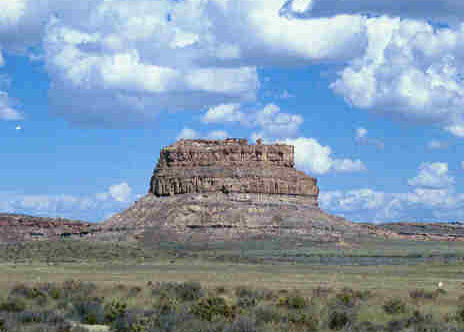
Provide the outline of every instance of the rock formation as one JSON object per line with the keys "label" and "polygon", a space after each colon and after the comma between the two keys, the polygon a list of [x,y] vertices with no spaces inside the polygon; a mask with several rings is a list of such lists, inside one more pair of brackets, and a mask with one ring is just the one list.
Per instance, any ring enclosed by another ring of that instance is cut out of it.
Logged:
{"label": "rock formation", "polygon": [[167,241],[193,241],[199,242],[267,236],[290,236],[307,237],[321,241],[337,241],[345,234],[358,232],[360,228],[341,218],[328,215],[319,209],[317,202],[319,192],[317,180],[294,168],[294,146],[281,144],[263,145],[259,139],[256,145],[249,145],[246,139],[227,139],[225,140],[182,140],[161,150],[160,157],[152,176],[148,195],[142,198],[127,210],[113,216],[102,224],[102,234],[108,234],[112,232],[131,234],[136,238],[142,238],[148,243]]}
{"label": "rock formation", "polygon": [[259,141],[254,145],[248,145],[248,141],[244,139],[227,139],[225,140],[182,140],[162,150],[160,154],[160,158],[151,180],[150,193],[160,196],[168,196],[182,194],[223,192],[228,193],[278,195],[298,196],[308,204],[317,205],[318,189],[316,179],[310,177],[294,168],[294,146],[278,144],[272,145],[264,145]]}
{"label": "rock formation", "polygon": [[0,213],[0,227],[2,231],[0,234],[0,243],[8,243],[35,240],[41,240],[67,238],[86,237],[90,234],[93,233],[96,225],[90,223],[59,218],[36,217],[17,214]]}

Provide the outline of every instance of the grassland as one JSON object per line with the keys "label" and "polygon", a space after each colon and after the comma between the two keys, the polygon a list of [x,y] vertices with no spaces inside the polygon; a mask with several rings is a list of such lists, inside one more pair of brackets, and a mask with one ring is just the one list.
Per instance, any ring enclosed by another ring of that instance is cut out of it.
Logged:
{"label": "grassland", "polygon": [[[164,329],[152,322],[138,329],[127,327],[127,331],[326,331],[334,330],[357,331],[464,331],[464,244],[459,243],[366,239],[355,246],[351,244],[334,246],[306,242],[295,244],[290,241],[257,241],[232,244],[226,243],[211,245],[182,245],[167,243],[154,247],[140,247],[134,244],[67,240],[0,246],[0,319],[21,331],[41,327],[52,331],[55,327],[38,324],[21,324],[19,314],[2,311],[2,304],[18,297],[11,292],[19,283],[31,288],[40,288],[43,283],[51,283],[60,289],[71,280],[78,283],[91,283],[92,290],[83,298],[97,297],[99,304],[87,304],[101,309],[115,301],[122,301],[128,310],[139,319],[150,311],[157,317],[177,321],[174,327]],[[26,309],[41,312],[45,309],[63,314],[63,320],[85,324],[85,317],[77,313],[72,298],[54,299],[47,295],[47,304],[43,309],[29,298],[17,300],[26,302]],[[174,283],[200,284],[202,294],[187,300],[179,299]],[[207,306],[219,306],[223,311],[209,320],[194,310],[214,310]],[[100,317],[97,325],[119,331],[112,322]],[[293,297],[303,297],[304,306],[300,308],[289,307]],[[166,318],[157,309],[166,301],[170,307]],[[246,300],[237,295],[237,288],[250,290]],[[163,296],[152,289],[170,287]],[[339,318],[342,322],[336,326],[330,322]],[[263,321],[261,314],[274,317]],[[128,296],[131,290],[137,292],[137,296]],[[60,307],[63,301],[68,303],[64,309]],[[250,307],[242,301],[251,301]]]}

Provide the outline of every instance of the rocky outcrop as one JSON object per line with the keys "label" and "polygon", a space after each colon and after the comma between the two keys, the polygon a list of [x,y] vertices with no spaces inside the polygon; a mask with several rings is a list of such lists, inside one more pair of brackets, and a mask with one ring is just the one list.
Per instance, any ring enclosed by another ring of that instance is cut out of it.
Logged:
{"label": "rocky outcrop", "polygon": [[317,205],[317,199],[319,192],[316,179],[294,169],[294,147],[290,145],[277,144],[273,145],[264,145],[258,140],[256,145],[249,145],[246,139],[227,139],[225,140],[181,140],[161,151],[159,160],[150,183],[150,193],[159,196],[168,196],[184,194],[220,192],[226,194],[232,193],[301,196],[306,203]]}
{"label": "rocky outcrop", "polygon": [[0,243],[8,243],[35,240],[39,240],[56,239],[72,237],[87,237],[97,230],[97,225],[85,222],[71,220],[60,218],[37,217],[17,214],[0,213],[0,227],[2,231],[0,234]]}

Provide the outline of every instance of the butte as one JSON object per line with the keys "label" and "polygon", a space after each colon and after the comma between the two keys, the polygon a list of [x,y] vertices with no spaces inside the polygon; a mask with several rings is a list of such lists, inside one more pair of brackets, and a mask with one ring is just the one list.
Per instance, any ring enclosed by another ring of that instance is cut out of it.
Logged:
{"label": "butte", "polygon": [[251,146],[246,139],[226,139],[224,140],[181,140],[161,150],[159,159],[150,181],[149,192],[126,210],[113,216],[101,225],[105,235],[125,234],[128,238],[141,240],[148,245],[166,241],[202,243],[233,240],[286,238],[303,239],[321,242],[339,242],[348,235],[353,236],[361,231],[359,227],[339,217],[332,216],[319,209],[317,180],[295,169],[294,154],[294,146],[279,144],[265,145],[259,140]]}

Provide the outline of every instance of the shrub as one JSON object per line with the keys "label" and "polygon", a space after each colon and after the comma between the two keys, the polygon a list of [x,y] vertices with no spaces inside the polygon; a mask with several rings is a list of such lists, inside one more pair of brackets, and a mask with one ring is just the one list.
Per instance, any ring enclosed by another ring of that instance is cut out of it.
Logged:
{"label": "shrub", "polygon": [[236,314],[236,308],[228,305],[222,297],[208,297],[199,299],[196,304],[191,307],[191,312],[198,317],[203,320],[211,321],[214,316],[222,316],[226,318],[234,318]]}
{"label": "shrub", "polygon": [[397,314],[404,313],[406,310],[406,304],[401,299],[397,298],[393,298],[388,300],[383,304],[383,308],[386,313],[391,314]]}
{"label": "shrub", "polygon": [[271,307],[259,307],[254,310],[254,314],[256,318],[257,324],[274,322],[279,322],[281,318],[280,314],[278,311]]}
{"label": "shrub", "polygon": [[288,320],[291,323],[296,325],[300,325],[305,327],[306,331],[317,331],[319,326],[319,318],[314,314],[306,312],[291,312],[293,313],[289,313]]}
{"label": "shrub", "polygon": [[257,330],[256,322],[253,318],[247,317],[238,317],[231,325],[224,329],[224,332],[256,332]]}
{"label": "shrub", "polygon": [[93,301],[81,301],[73,304],[74,309],[74,313],[79,317],[82,323],[91,325],[102,324],[105,322],[105,317],[104,308],[100,301],[95,300]]}
{"label": "shrub", "polygon": [[104,307],[104,312],[105,322],[109,322],[110,323],[114,322],[117,318],[118,317],[124,315],[126,311],[127,307],[126,303],[124,303],[120,301],[115,299],[111,303],[107,303]]}
{"label": "shrub", "polygon": [[163,294],[160,298],[157,304],[155,304],[155,308],[158,312],[162,314],[166,314],[171,312],[176,311],[178,304],[178,300],[177,302],[176,298],[169,297],[169,295]]}
{"label": "shrub", "polygon": [[25,302],[18,298],[13,298],[9,297],[5,302],[0,303],[0,311],[15,312],[20,312],[25,310],[26,306]]}
{"label": "shrub", "polygon": [[337,304],[341,306],[351,308],[355,307],[358,303],[358,300],[352,293],[348,292],[343,292],[337,294],[335,299]]}
{"label": "shrub", "polygon": [[256,306],[258,302],[255,297],[239,297],[237,301],[237,306],[241,308],[248,308]]}
{"label": "shrub", "polygon": [[199,299],[202,295],[203,297],[203,291],[200,283],[196,282],[184,282],[186,283],[181,283],[177,285],[176,290],[177,297],[184,301],[193,301]]}
{"label": "shrub", "polygon": [[18,321],[25,324],[34,323],[40,323],[45,321],[45,317],[43,313],[39,312],[34,312],[32,311],[26,310],[19,313],[19,314],[17,318]]}
{"label": "shrub", "polygon": [[197,300],[204,295],[204,293],[200,284],[196,282],[187,282],[183,283],[162,283],[155,286],[152,290],[152,294],[155,295],[164,294],[164,295],[177,298],[183,301],[192,301]]}
{"label": "shrub", "polygon": [[279,298],[278,305],[282,306],[286,306],[287,308],[294,309],[302,309],[306,307],[307,303],[306,299],[302,296],[298,294],[290,294],[290,295],[283,297]]}
{"label": "shrub", "polygon": [[346,311],[342,310],[334,310],[329,313],[329,317],[328,324],[329,328],[333,330],[340,330],[344,328],[348,325],[352,323],[352,321],[350,315]]}

